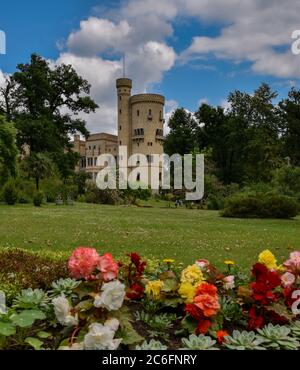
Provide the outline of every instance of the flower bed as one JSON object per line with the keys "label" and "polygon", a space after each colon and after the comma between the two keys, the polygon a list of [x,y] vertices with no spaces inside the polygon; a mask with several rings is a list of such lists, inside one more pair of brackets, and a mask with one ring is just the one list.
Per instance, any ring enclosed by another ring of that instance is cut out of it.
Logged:
{"label": "flower bed", "polygon": [[121,261],[116,261],[110,253],[99,255],[95,248],[79,247],[73,253],[68,262],[69,277],[63,277],[52,283],[50,289],[25,289],[16,294],[8,308],[0,305],[0,348],[11,349],[68,349],[72,350],[159,349],[298,349],[300,345],[300,321],[297,316],[300,312],[300,251],[291,253],[289,259],[281,264],[277,263],[275,256],[268,250],[261,252],[249,275],[242,273],[233,261],[224,261],[224,271],[219,271],[207,260],[198,260],[192,265],[185,267],[170,259],[161,262],[142,259],[137,253],[130,253]]}

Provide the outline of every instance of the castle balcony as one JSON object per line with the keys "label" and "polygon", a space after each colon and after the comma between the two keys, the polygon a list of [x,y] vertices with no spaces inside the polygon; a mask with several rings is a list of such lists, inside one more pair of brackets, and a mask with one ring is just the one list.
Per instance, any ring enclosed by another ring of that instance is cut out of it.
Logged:
{"label": "castle balcony", "polygon": [[157,134],[156,133],[156,138],[155,136],[156,140],[161,141],[165,141],[165,137],[163,135]]}
{"label": "castle balcony", "polygon": [[133,141],[138,141],[136,142],[144,141],[144,134],[141,134],[137,135],[133,135],[132,138]]}

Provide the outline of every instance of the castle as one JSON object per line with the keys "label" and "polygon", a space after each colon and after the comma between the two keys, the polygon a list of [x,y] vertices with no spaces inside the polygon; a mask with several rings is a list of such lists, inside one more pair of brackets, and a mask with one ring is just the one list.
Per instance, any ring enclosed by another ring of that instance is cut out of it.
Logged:
{"label": "castle", "polygon": [[[152,154],[163,154],[164,132],[163,134],[164,118],[164,109],[165,99],[162,95],[154,94],[143,94],[131,95],[132,85],[132,80],[127,78],[121,78],[116,80],[118,117],[117,121],[118,127],[118,136],[104,133],[92,134],[85,140],[81,140],[79,135],[74,135],[74,150],[80,154],[81,158],[76,171],[86,171],[94,181],[100,169],[97,165],[97,157],[101,154],[113,154],[117,160],[119,157],[119,147],[126,145],[129,157],[133,154],[142,154],[146,156],[148,163],[152,163]],[[140,181],[138,174],[136,180]],[[161,181],[161,170],[159,174]]]}

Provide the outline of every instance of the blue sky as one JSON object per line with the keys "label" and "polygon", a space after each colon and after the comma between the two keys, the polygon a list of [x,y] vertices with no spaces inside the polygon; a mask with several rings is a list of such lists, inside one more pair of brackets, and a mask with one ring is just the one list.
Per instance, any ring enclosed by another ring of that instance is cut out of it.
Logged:
{"label": "blue sky", "polygon": [[114,81],[121,73],[121,64],[120,55],[126,51],[128,62],[127,74],[134,80],[136,91],[161,92],[167,99],[167,112],[181,105],[192,112],[197,109],[201,100],[215,105],[224,104],[229,92],[238,89],[251,92],[262,82],[268,82],[279,93],[279,97],[285,96],[292,85],[298,86],[300,75],[300,55],[296,56],[291,53],[291,32],[295,29],[300,29],[300,8],[296,1],[290,0],[284,2],[273,0],[271,6],[266,7],[266,2],[259,0],[159,0],[139,0],[117,1],[83,0],[43,1],[33,0],[23,1],[19,0],[1,3],[0,18],[0,30],[5,31],[7,39],[7,55],[0,55],[0,73],[13,73],[18,63],[28,61],[31,53],[35,52],[56,63],[69,63],[92,84],[92,95],[101,107],[95,115],[86,118],[91,131],[115,131],[115,104]]}

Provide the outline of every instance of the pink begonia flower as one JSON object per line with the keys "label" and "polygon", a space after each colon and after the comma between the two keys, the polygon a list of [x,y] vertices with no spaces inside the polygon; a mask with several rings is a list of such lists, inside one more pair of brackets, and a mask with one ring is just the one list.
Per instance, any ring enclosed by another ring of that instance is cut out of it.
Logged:
{"label": "pink begonia flower", "polygon": [[227,275],[224,279],[223,277],[223,286],[225,290],[233,289],[235,286],[234,279],[236,278],[232,275],[228,276]]}
{"label": "pink begonia flower", "polygon": [[290,258],[283,264],[287,269],[289,271],[295,274],[296,275],[300,274],[300,251],[297,251],[290,253]]}
{"label": "pink begonia flower", "polygon": [[104,281],[110,281],[116,278],[118,273],[119,268],[118,264],[114,261],[112,255],[109,253],[105,253],[104,255],[99,257],[98,260],[97,267],[100,272],[101,272],[101,276]]}
{"label": "pink begonia flower", "polygon": [[68,265],[70,272],[71,276],[76,279],[80,279],[91,280],[94,278],[93,273],[96,269],[97,264],[99,259],[99,255],[96,250],[97,249],[86,247],[77,247],[69,260]]}
{"label": "pink begonia flower", "polygon": [[294,284],[296,277],[295,279],[295,275],[289,272],[284,273],[281,277],[281,280],[282,284],[284,287],[288,287]]}
{"label": "pink begonia flower", "polygon": [[195,264],[200,268],[202,269],[208,266],[209,265],[209,261],[205,259],[200,259],[198,260],[197,260]]}

